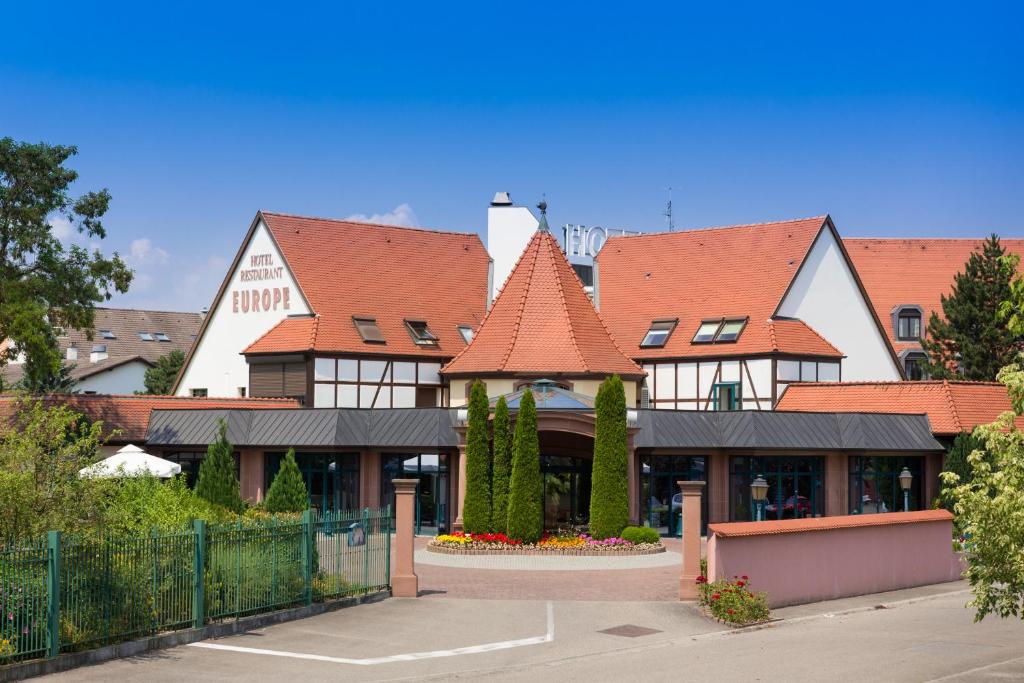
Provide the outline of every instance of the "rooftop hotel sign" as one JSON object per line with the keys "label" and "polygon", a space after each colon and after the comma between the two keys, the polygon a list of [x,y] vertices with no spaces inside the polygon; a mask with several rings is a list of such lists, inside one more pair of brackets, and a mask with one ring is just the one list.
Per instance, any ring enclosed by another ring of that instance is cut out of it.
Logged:
{"label": "rooftop hotel sign", "polygon": [[590,226],[570,224],[564,224],[563,229],[563,249],[567,256],[574,257],[594,258],[609,237],[638,235],[642,233],[618,228],[606,228],[599,226]]}
{"label": "rooftop hotel sign", "polygon": [[282,285],[285,275],[284,267],[275,263],[273,253],[261,253],[248,255],[248,261],[239,271],[239,283],[251,283],[251,286],[232,289],[231,293],[232,301],[232,313],[256,313],[264,311],[290,310],[290,288]]}

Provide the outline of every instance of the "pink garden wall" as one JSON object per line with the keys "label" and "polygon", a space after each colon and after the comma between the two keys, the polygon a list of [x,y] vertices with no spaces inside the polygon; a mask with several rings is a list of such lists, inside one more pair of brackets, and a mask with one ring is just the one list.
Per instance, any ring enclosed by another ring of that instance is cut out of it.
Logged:
{"label": "pink garden wall", "polygon": [[943,509],[914,512],[855,515],[795,520],[711,524],[708,528],[707,558],[709,579],[748,575],[754,592],[766,591],[771,607],[813,602],[958,580],[963,569],[962,561],[952,548],[952,515]]}

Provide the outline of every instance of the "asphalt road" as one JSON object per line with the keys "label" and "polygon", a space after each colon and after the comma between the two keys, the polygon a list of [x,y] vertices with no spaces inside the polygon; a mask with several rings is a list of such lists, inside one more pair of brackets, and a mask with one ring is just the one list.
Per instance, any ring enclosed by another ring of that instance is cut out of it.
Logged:
{"label": "asphalt road", "polygon": [[1024,680],[1024,621],[990,619],[974,624],[962,584],[778,610],[780,621],[755,630],[730,630],[705,620],[688,605],[671,602],[566,602],[444,599],[394,600],[351,608],[224,639],[170,649],[55,675],[50,678],[80,681],[142,680],[149,681],[284,681],[458,679],[593,681],[617,680],[756,681],[988,681]]}

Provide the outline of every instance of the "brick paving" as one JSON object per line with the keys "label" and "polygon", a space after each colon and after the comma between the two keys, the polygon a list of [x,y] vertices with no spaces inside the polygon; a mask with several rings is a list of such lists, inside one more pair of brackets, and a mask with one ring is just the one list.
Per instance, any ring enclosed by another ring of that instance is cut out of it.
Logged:
{"label": "brick paving", "polygon": [[[602,601],[673,601],[677,599],[681,567],[676,565],[643,569],[546,571],[524,570],[467,569],[416,563],[421,598],[438,597],[472,599],[571,600]],[[664,539],[668,551],[676,553],[681,552],[679,539]],[[417,537],[416,550],[424,548],[430,539],[426,537]]]}

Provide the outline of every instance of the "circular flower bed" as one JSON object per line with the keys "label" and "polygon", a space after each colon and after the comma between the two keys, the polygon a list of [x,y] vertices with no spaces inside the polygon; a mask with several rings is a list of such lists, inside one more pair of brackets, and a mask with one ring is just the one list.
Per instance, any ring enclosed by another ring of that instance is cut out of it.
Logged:
{"label": "circular flower bed", "polygon": [[542,554],[565,555],[642,555],[665,552],[665,547],[660,543],[636,543],[617,537],[597,540],[586,534],[573,535],[565,534],[545,535],[538,543],[528,544],[508,537],[503,533],[469,534],[456,532],[437,536],[427,546],[427,551],[455,554]]}

